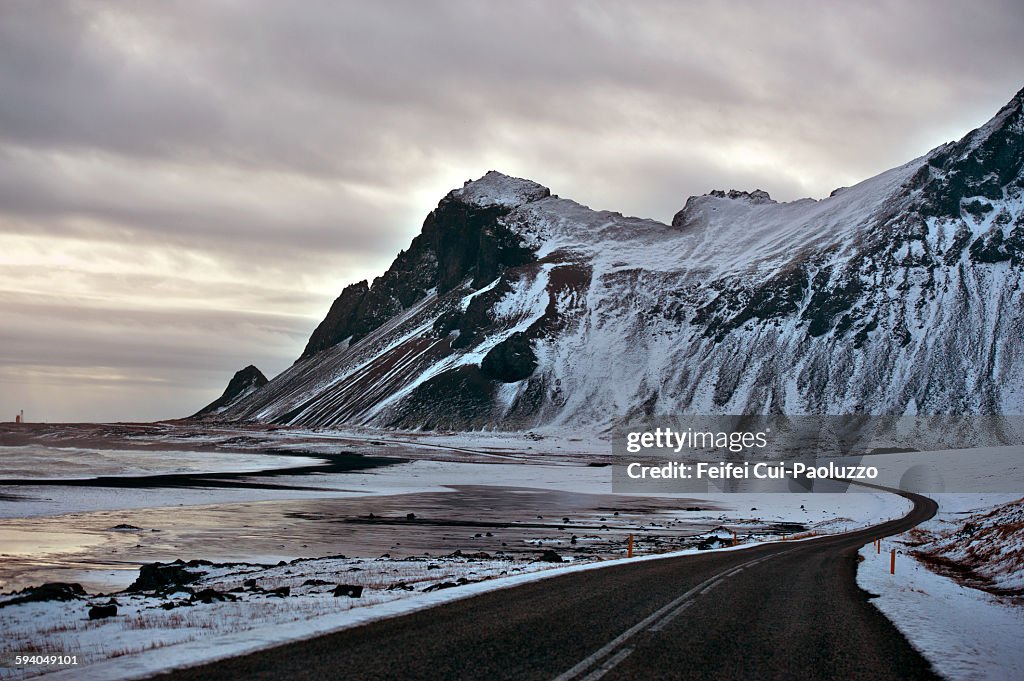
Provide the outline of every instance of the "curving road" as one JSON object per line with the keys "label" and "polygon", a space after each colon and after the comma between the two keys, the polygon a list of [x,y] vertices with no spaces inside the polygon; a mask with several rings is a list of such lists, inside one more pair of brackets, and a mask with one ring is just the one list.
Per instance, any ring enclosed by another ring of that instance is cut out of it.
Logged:
{"label": "curving road", "polygon": [[901,493],[915,504],[908,516],[859,531],[802,542],[779,542],[737,551],[717,552],[630,564],[569,574],[465,599],[424,611],[157,677],[166,681],[290,679],[532,679],[557,681],[608,679],[822,680],[851,679],[937,679],[935,673],[892,624],[868,602],[868,596],[855,585],[856,550],[875,539],[902,532],[935,515],[936,502],[920,495]]}

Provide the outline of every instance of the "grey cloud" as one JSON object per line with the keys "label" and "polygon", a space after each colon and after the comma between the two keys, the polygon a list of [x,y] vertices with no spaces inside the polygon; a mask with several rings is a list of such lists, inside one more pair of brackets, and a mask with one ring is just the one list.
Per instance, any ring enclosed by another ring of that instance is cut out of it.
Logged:
{"label": "grey cloud", "polygon": [[[306,0],[300,3],[216,1],[104,3],[13,0],[0,5],[0,242],[46,238],[55,262],[30,278],[34,287],[87,242],[99,257],[115,246],[201,259],[215,272],[163,283],[136,273],[89,271],[58,285],[71,287],[4,309],[0,378],[13,389],[0,396],[0,415],[36,383],[54,405],[61,368],[84,377],[90,367],[112,367],[139,379],[120,404],[114,396],[97,401],[127,417],[200,406],[188,385],[218,386],[237,367],[255,361],[270,373],[291,363],[315,318],[254,316],[241,309],[325,309],[342,284],[381,271],[418,231],[424,216],[450,188],[491,168],[539,180],[563,196],[597,207],[668,221],[689,196],[718,188],[764,188],[780,199],[817,196],[905,161],[985,120],[1022,85],[1024,8],[1015,0],[818,3],[802,0],[778,2],[406,2],[346,3]],[[151,287],[197,303],[194,310],[129,310],[124,292]],[[92,309],[60,303],[77,295],[76,284],[104,300]],[[68,379],[60,390],[86,401],[85,378]],[[175,389],[147,402],[142,386],[155,381]]]}

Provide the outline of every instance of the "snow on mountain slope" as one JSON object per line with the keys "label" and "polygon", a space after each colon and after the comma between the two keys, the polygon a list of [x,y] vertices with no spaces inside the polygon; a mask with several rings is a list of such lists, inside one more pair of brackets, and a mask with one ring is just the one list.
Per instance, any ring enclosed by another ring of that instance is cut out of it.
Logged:
{"label": "snow on mountain slope", "polygon": [[1024,307],[1021,293],[1024,256],[1024,90],[988,123],[961,140],[818,201],[773,202],[765,192],[717,192],[689,199],[670,225],[590,208],[555,196],[538,184],[493,172],[448,194],[427,218],[422,231],[382,277],[345,288],[296,364],[252,394],[221,412],[219,418],[320,426],[359,424],[413,428],[510,429],[609,424],[622,416],[655,413],[1024,413]]}

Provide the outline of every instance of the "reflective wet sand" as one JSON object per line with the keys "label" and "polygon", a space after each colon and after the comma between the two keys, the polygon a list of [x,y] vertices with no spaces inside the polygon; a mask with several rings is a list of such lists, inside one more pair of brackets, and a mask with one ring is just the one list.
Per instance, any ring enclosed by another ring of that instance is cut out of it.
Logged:
{"label": "reflective wet sand", "polygon": [[0,590],[7,591],[47,581],[76,581],[92,591],[116,591],[135,579],[139,564],[197,558],[223,562],[269,562],[330,555],[407,557],[411,555],[485,552],[524,555],[552,548],[562,554],[618,555],[628,534],[636,534],[638,549],[646,544],[649,551],[674,545],[683,538],[712,528],[716,523],[678,521],[668,514],[686,507],[685,500],[630,497],[524,488],[473,485],[453,487],[451,491],[348,498],[273,501],[80,513],[51,518],[0,520]]}

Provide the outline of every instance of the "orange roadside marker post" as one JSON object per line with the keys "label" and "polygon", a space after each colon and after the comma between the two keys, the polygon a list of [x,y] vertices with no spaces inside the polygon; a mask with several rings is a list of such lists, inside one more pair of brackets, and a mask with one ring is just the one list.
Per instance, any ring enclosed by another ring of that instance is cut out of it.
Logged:
{"label": "orange roadside marker post", "polygon": [[627,558],[633,558],[633,534],[628,535]]}
{"label": "orange roadside marker post", "polygon": [[737,534],[736,530],[733,530],[733,541],[732,546],[736,546],[738,542],[737,538]]}
{"label": "orange roadside marker post", "polygon": [[895,574],[896,556],[896,548],[891,550],[890,572],[891,576]]}

